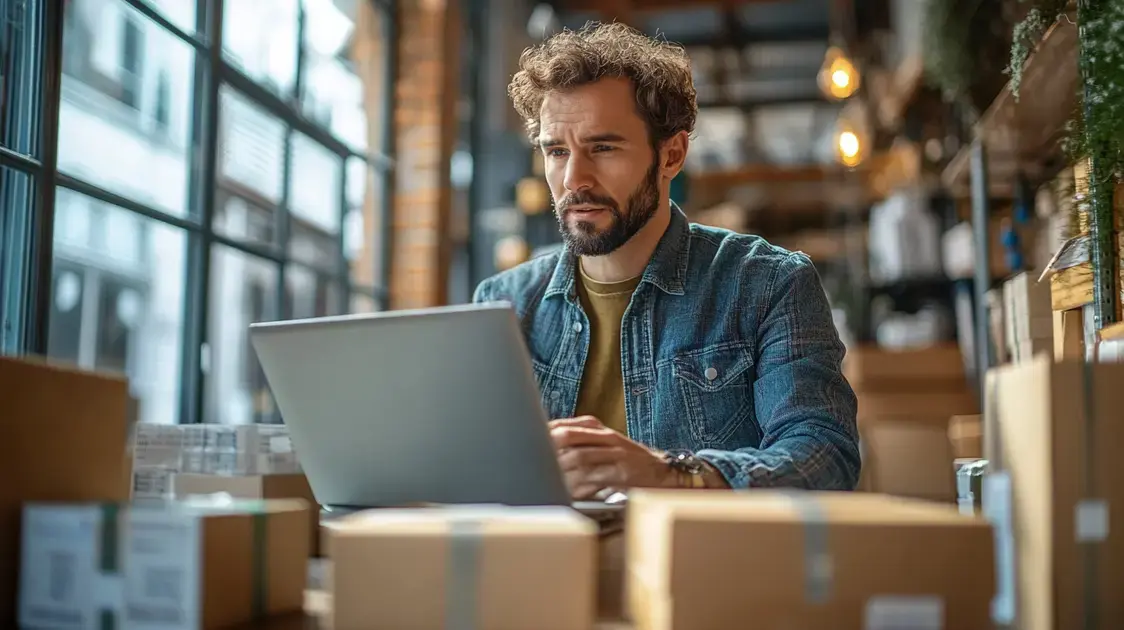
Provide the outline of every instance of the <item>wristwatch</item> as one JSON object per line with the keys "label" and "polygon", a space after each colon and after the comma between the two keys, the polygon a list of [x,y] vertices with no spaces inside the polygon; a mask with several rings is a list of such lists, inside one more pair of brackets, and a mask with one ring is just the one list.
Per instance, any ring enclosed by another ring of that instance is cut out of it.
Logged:
{"label": "wristwatch", "polygon": [[706,464],[691,451],[679,449],[673,449],[665,453],[664,460],[677,474],[679,486],[689,488],[705,488],[705,483],[703,476]]}

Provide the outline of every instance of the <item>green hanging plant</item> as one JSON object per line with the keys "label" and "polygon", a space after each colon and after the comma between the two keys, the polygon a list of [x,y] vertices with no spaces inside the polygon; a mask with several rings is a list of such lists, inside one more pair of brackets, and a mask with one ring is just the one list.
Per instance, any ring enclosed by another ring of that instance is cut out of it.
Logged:
{"label": "green hanging plant", "polygon": [[1124,77],[1124,0],[1100,0],[1081,10],[1079,17],[1081,21],[1081,45],[1082,79],[1079,97],[1082,107],[1075,118],[1068,145],[1072,156],[1095,156],[1098,161],[1098,171],[1105,177],[1120,176],[1124,168]]}
{"label": "green hanging plant", "polygon": [[927,26],[924,32],[924,71],[929,82],[942,93],[946,100],[953,102],[963,102],[970,87],[973,71],[973,60],[971,55],[970,34],[971,13],[966,12],[957,0],[926,0],[924,22]]}
{"label": "green hanging plant", "polygon": [[1024,19],[1014,26],[1009,65],[1005,71],[1010,77],[1010,89],[1013,97],[1018,100],[1023,71],[1026,61],[1037,46],[1048,28],[1058,20],[1065,10],[1068,0],[1037,0],[1037,5],[1031,8]]}
{"label": "green hanging plant", "polygon": [[[1121,175],[1124,160],[1120,149],[1124,146],[1124,0],[1090,0],[1080,13],[1082,79],[1079,83],[1078,106],[1066,127],[1061,146],[1071,163],[1092,155],[1098,156],[1098,171],[1110,177]],[[1065,11],[1071,3],[1067,0],[1020,0],[1032,4],[1023,20],[1015,24],[1008,68],[1012,96],[1019,100],[1023,71],[1026,63],[1048,29],[1059,20],[1071,20]]]}

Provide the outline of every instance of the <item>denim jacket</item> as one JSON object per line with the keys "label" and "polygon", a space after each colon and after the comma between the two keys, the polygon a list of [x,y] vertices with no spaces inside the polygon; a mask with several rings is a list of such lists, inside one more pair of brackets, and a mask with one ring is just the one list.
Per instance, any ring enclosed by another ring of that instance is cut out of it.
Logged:
{"label": "denim jacket", "polygon": [[[806,254],[788,252],[756,237],[689,223],[682,211],[673,206],[671,224],[661,239],[622,318],[621,353],[629,437],[654,449],[689,449],[716,468],[733,488],[780,487],[848,491],[856,486],[860,470],[856,423],[857,398],[840,371],[844,353],[819,276]],[[589,346],[589,321],[575,293],[576,257],[564,248],[487,279],[476,288],[474,302],[507,301],[513,305],[523,329],[544,404],[550,418],[572,417]]]}

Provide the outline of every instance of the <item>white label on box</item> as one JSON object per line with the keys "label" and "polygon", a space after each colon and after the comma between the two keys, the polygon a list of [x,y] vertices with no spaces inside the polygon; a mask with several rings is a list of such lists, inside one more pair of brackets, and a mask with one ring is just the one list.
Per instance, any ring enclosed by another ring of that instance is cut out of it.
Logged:
{"label": "white label on box", "polygon": [[58,629],[96,627],[97,610],[94,604],[94,594],[97,566],[99,507],[93,506],[32,505],[25,508],[21,549],[22,553],[18,611],[19,627],[46,627]]}
{"label": "white label on box", "polygon": [[864,630],[944,630],[944,611],[943,600],[937,596],[884,595],[871,597],[866,604]]}
{"label": "white label on box", "polygon": [[125,621],[123,625],[131,630],[194,630],[200,626],[201,534],[198,518],[175,509],[152,509],[134,508],[129,515],[129,534],[126,546],[124,598],[125,602]]}
{"label": "white label on box", "polygon": [[1004,472],[991,472],[984,476],[982,509],[985,516],[992,523],[995,540],[996,570],[996,595],[992,601],[991,612],[993,621],[998,624],[1007,625],[1014,623],[1016,613],[1015,570],[1015,548],[1013,536],[1012,509],[1012,484],[1010,476]]}
{"label": "white label on box", "polygon": [[269,448],[270,452],[279,454],[282,453],[288,453],[292,451],[291,440],[288,436],[277,436],[269,438]]}
{"label": "white label on box", "polygon": [[1096,542],[1102,542],[1108,539],[1109,527],[1109,511],[1107,501],[1100,499],[1087,499],[1078,502],[1075,511],[1075,523],[1076,539],[1077,543]]}

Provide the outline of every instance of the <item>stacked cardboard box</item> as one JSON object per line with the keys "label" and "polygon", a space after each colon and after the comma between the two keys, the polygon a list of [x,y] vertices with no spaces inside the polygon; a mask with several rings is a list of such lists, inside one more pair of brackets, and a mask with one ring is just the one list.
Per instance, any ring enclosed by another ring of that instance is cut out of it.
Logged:
{"label": "stacked cardboard box", "polygon": [[954,457],[948,434],[948,424],[950,416],[978,413],[977,401],[969,388],[961,352],[955,345],[944,345],[917,350],[889,351],[874,348],[851,348],[844,362],[845,375],[858,395],[860,440],[864,471],[858,488],[868,491],[950,502],[955,499]]}
{"label": "stacked cardboard box", "polygon": [[981,416],[977,414],[954,416],[949,420],[948,435],[952,448],[953,459],[962,459],[981,458],[983,454],[983,429]]}
{"label": "stacked cardboard box", "polygon": [[992,530],[984,519],[963,516],[953,507],[881,495],[798,492],[635,491],[630,498],[627,550],[629,608],[638,630],[727,630],[731,628],[829,628],[837,630],[924,628],[991,630],[990,607],[994,589]]}
{"label": "stacked cardboard box", "polygon": [[985,421],[985,452],[990,466],[983,487],[983,508],[995,524],[998,537],[999,593],[995,621],[1028,630],[1083,628],[1106,630],[1124,628],[1124,602],[1119,593],[1124,584],[1124,532],[1118,525],[1124,517],[1124,469],[1120,465],[1119,445],[1124,442],[1124,364],[1055,363],[1045,356],[1023,364],[999,367],[988,374],[988,390],[994,398]]}
{"label": "stacked cardboard box", "polygon": [[282,474],[298,474],[301,470],[286,427],[282,425],[158,425],[141,423],[135,426],[135,439],[133,449],[133,496],[137,498],[170,498],[175,496],[174,479],[179,472],[232,476]]}
{"label": "stacked cardboard box", "polygon": [[127,382],[121,378],[50,366],[35,359],[20,360],[0,357],[0,438],[4,454],[0,462],[0,626],[15,627],[21,531],[21,512],[25,503],[35,501],[125,501],[128,495],[126,448],[129,399]]}
{"label": "stacked cardboard box", "polygon": [[592,628],[596,619],[597,524],[567,508],[526,508],[491,506],[463,507],[371,510],[345,518],[331,526],[331,567],[328,581],[333,592],[331,617],[336,628],[395,628],[438,629],[451,627],[506,628],[533,628],[537,630],[580,630]]}
{"label": "stacked cardboard box", "polygon": [[230,627],[266,617],[302,611],[308,570],[308,505],[301,501],[240,502],[222,501],[157,505],[28,503],[24,506],[19,605],[19,627],[52,628],[129,628],[160,627],[194,629]]}
{"label": "stacked cardboard box", "polygon": [[1003,286],[1003,307],[1005,345],[1011,362],[1021,362],[1041,353],[1052,354],[1054,326],[1050,286],[1048,282],[1039,283],[1036,276],[1023,272],[1006,281]]}
{"label": "stacked cardboard box", "polygon": [[310,507],[308,514],[309,518],[310,552],[312,556],[320,556],[320,508],[303,473],[284,474],[242,475],[237,476],[188,473],[176,473],[174,479],[174,496],[181,500],[188,500],[194,497],[221,494],[228,495],[234,499],[257,500],[298,499],[305,501]]}
{"label": "stacked cardboard box", "polygon": [[910,418],[945,423],[952,415],[978,413],[978,403],[970,390],[965,371],[965,359],[959,348],[951,343],[921,349],[893,351],[874,347],[855,347],[848,350],[844,363],[844,374],[858,396],[860,424],[869,420],[888,419],[894,420]]}

